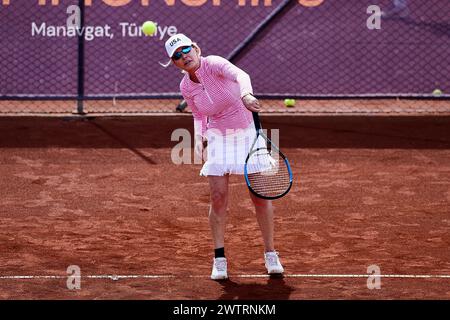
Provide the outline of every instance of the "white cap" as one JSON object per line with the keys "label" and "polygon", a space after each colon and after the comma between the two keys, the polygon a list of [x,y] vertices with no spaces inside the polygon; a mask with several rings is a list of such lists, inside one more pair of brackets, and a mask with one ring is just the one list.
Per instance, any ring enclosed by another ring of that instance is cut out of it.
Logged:
{"label": "white cap", "polygon": [[171,59],[173,55],[178,48],[192,45],[192,40],[183,34],[177,34],[172,36],[166,41],[165,46],[166,52]]}

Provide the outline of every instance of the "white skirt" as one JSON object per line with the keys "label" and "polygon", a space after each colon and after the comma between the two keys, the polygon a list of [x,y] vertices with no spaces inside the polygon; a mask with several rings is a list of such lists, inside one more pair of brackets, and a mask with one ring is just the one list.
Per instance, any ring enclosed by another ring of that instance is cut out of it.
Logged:
{"label": "white skirt", "polygon": [[[200,176],[222,176],[228,174],[244,174],[245,161],[254,141],[256,137],[256,130],[253,122],[245,129],[228,130],[225,135],[213,129],[206,130],[207,148],[207,159],[200,172]],[[252,164],[250,161],[247,168],[249,173],[261,172],[265,168],[261,168],[261,164]],[[260,136],[257,141],[254,148],[266,148],[266,141]]]}

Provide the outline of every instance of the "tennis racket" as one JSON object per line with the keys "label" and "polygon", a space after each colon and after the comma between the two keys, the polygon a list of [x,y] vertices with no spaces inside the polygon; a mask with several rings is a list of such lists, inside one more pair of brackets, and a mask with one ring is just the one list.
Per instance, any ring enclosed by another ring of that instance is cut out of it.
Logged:
{"label": "tennis racket", "polygon": [[252,112],[256,130],[256,137],[246,158],[244,169],[244,176],[248,187],[251,192],[259,198],[268,199],[277,199],[287,194],[291,188],[293,180],[293,176],[289,162],[287,158],[271,140],[265,135],[261,127],[258,112]]}

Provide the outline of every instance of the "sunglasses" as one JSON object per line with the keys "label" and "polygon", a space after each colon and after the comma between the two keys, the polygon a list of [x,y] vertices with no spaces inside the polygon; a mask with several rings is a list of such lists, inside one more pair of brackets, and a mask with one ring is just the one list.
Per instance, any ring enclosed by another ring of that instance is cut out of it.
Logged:
{"label": "sunglasses", "polygon": [[191,51],[192,47],[193,46],[191,46],[183,48],[181,51],[175,53],[172,57],[172,59],[176,61],[177,60],[179,60],[182,56],[182,54],[187,54]]}

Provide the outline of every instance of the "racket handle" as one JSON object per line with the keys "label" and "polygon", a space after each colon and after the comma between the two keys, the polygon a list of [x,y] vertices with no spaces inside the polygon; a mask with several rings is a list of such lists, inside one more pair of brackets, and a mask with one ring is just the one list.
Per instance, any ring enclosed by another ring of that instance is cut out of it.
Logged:
{"label": "racket handle", "polygon": [[182,112],[186,109],[187,105],[187,103],[184,99],[183,101],[179,103],[180,104],[176,107],[176,111],[178,112]]}
{"label": "racket handle", "polygon": [[261,124],[259,119],[259,115],[258,112],[252,112],[254,122],[256,130],[257,131],[261,130]]}

